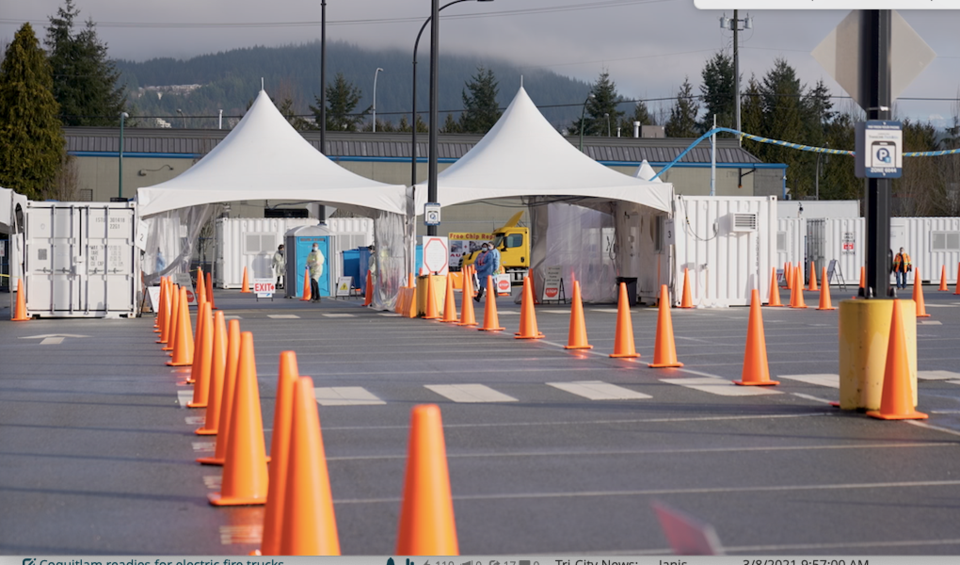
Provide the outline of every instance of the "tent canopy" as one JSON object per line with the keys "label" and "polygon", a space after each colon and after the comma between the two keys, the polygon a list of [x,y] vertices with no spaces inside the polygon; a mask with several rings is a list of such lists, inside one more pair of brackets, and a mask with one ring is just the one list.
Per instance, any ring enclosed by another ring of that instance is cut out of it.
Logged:
{"label": "tent canopy", "polygon": [[[521,86],[514,99],[494,127],[462,158],[438,175],[438,200],[444,206],[485,199],[522,196],[579,197],[589,200],[620,200],[644,205],[665,212],[670,210],[673,186],[668,183],[655,183],[623,174],[598,163],[575,148],[549,124]],[[420,184],[417,191],[417,211],[422,214],[426,196],[426,184]]]}
{"label": "tent canopy", "polygon": [[138,201],[141,218],[176,209],[198,205],[241,200],[276,199],[317,202],[348,209],[371,217],[381,210],[405,215],[405,186],[379,183],[346,170],[319,152],[296,131],[276,108],[265,91],[261,90],[256,100],[236,127],[208,154],[195,165],[175,178],[160,184],[138,189]]}
{"label": "tent canopy", "polygon": [[[13,233],[14,228],[16,208],[18,204],[23,208],[24,215],[27,204],[27,198],[11,189],[0,188],[0,233],[4,233],[8,234]],[[21,224],[18,229],[22,231],[23,227]]]}

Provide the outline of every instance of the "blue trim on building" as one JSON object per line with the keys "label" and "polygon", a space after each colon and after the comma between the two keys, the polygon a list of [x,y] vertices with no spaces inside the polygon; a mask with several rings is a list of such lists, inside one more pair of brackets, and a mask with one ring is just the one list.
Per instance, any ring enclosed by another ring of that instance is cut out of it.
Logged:
{"label": "blue trim on building", "polygon": [[[176,153],[154,153],[132,152],[124,152],[124,157],[129,158],[147,158],[170,159],[198,159],[204,156],[200,154]],[[119,158],[119,152],[78,151],[68,151],[68,155],[79,157],[96,157]]]}

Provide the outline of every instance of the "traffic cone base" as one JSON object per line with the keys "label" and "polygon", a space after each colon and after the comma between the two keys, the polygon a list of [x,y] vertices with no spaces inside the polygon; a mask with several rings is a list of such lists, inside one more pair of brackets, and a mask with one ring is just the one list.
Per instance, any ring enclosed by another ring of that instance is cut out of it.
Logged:
{"label": "traffic cone base", "polygon": [[904,333],[902,307],[901,301],[894,300],[890,331],[890,335],[887,352],[880,409],[865,412],[868,416],[879,419],[890,420],[927,419],[927,414],[916,411],[913,402],[913,394],[910,375],[910,369],[907,358],[907,348]]}

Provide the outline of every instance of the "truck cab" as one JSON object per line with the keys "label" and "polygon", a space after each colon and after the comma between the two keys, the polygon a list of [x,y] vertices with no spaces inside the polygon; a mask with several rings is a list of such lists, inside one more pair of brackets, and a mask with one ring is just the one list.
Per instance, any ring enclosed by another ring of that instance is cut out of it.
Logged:
{"label": "truck cab", "polygon": [[[493,245],[501,252],[500,264],[506,273],[510,274],[512,284],[522,284],[523,278],[528,271],[530,264],[530,245],[529,228],[517,226],[524,212],[518,212],[503,226],[493,231]],[[461,268],[474,263],[480,251],[476,251],[462,257]]]}

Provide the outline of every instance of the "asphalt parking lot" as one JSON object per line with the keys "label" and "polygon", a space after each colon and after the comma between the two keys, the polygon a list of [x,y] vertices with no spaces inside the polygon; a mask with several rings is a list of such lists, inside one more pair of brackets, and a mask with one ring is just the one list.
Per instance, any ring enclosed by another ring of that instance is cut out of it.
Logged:
{"label": "asphalt parking lot", "polygon": [[[925,299],[931,316],[918,325],[919,409],[931,415],[924,422],[884,422],[828,406],[838,395],[837,312],[816,312],[816,293],[805,294],[809,310],[763,309],[770,373],[782,383],[775,387],[736,387],[729,382],[741,377],[748,308],[672,311],[680,369],[651,369],[658,310],[639,306],[631,311],[639,360],[612,359],[616,305],[585,305],[586,324],[593,351],[565,351],[570,306],[537,306],[542,341],[515,340],[520,308],[501,299],[500,322],[508,331],[496,334],[431,321],[406,319],[360,307],[358,300],[325,300],[318,305],[289,300],[257,301],[250,295],[217,291],[217,306],[254,335],[264,423],[272,424],[279,352],[296,351],[301,375],[312,376],[319,392],[336,389],[355,402],[318,406],[343,554],[392,554],[395,546],[411,407],[429,402],[441,406],[461,553],[465,555],[571,553],[670,554],[651,503],[659,500],[714,526],[728,554],[952,555],[960,553],[960,297],[927,286]],[[181,397],[190,394],[155,343],[151,317],[127,320],[40,320],[12,324],[3,294],[0,320],[0,509],[0,554],[244,554],[257,547],[262,508],[212,508],[205,495],[219,488],[219,469],[195,464],[195,457],[211,453],[210,439],[193,435],[203,411],[181,408]],[[834,302],[852,293],[833,289]]]}

